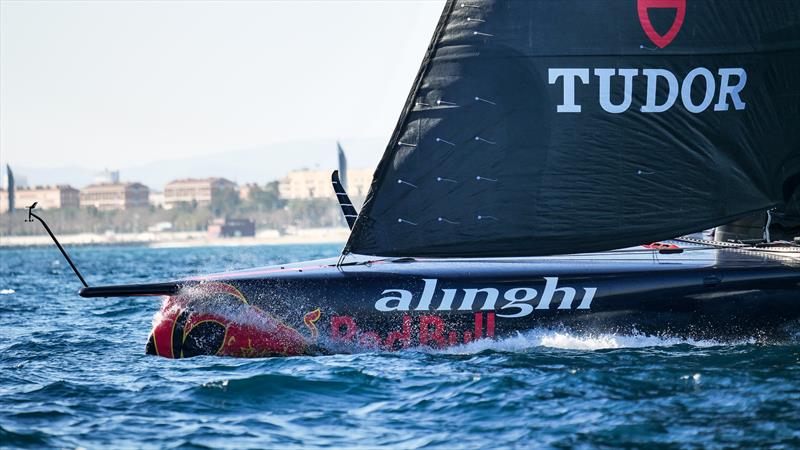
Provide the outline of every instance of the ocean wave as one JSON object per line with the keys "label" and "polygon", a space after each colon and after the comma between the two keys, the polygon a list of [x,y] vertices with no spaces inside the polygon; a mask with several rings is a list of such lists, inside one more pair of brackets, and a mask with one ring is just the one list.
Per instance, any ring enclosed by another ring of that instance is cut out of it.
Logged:
{"label": "ocean wave", "polygon": [[0,295],[8,295],[15,294],[16,291],[13,289],[0,289]]}
{"label": "ocean wave", "polygon": [[[4,249],[0,261],[1,285],[21,290],[0,300],[0,447],[59,448],[201,448],[474,448],[566,447],[797,447],[800,427],[800,335],[787,344],[698,340],[640,334],[574,332],[563,329],[541,329],[494,340],[482,340],[446,349],[417,348],[394,352],[364,348],[353,354],[251,359],[200,357],[177,361],[145,356],[143,350],[156,299],[78,301],[73,293],[74,280],[47,276],[41,265],[42,252]],[[118,279],[121,271],[145,272],[153,279],[172,279],[185,275],[180,268],[199,272],[240,250],[151,250],[122,247],[78,250],[76,256],[100,282],[131,282],[139,278]],[[239,321],[268,327],[270,322],[230,294],[215,294],[206,286],[195,293],[210,300],[197,303],[195,311],[217,312],[222,306]],[[306,259],[313,251],[292,247],[258,249],[253,266],[269,260]],[[21,261],[9,271],[9,254]]]}
{"label": "ocean wave", "polygon": [[124,304],[116,304],[94,309],[89,312],[94,316],[105,318],[123,317],[141,313],[143,307],[141,302],[133,301],[129,301]]}
{"label": "ocean wave", "polygon": [[47,435],[39,431],[21,432],[23,431],[14,431],[0,427],[0,442],[2,442],[4,448],[6,445],[11,446],[27,447],[29,446],[38,447],[51,447],[52,445],[48,439]]}
{"label": "ocean wave", "polygon": [[319,407],[342,407],[342,394],[362,398],[371,398],[379,396],[383,393],[376,385],[382,385],[387,381],[378,376],[372,376],[355,370],[339,371],[332,367],[321,365],[317,367],[318,374],[302,373],[295,374],[275,373],[252,374],[244,377],[228,377],[206,382],[183,391],[183,395],[187,398],[212,406],[221,401],[247,409],[254,406],[261,408],[284,408],[307,400],[312,401]]}

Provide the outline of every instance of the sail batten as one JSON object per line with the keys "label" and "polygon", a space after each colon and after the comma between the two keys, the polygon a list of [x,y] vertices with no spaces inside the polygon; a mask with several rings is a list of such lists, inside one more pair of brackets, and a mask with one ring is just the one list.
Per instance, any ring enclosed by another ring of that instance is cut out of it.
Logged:
{"label": "sail batten", "polygon": [[648,0],[585,1],[577,0],[476,1],[447,3],[395,130],[375,174],[371,188],[345,250],[349,252],[391,256],[527,256],[607,250],[659,240],[716,226],[749,214],[785,204],[787,181],[800,172],[800,86],[800,15],[794,1],[721,0],[652,2]]}

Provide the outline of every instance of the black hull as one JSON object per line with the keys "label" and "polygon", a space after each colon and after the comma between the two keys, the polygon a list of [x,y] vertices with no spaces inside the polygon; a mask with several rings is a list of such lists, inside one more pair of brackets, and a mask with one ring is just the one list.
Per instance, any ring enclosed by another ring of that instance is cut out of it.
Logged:
{"label": "black hull", "polygon": [[[208,354],[240,356],[286,355],[373,348],[387,350],[420,346],[444,347],[484,338],[500,338],[536,329],[562,329],[588,333],[632,333],[690,338],[788,340],[800,315],[800,270],[792,258],[759,251],[690,247],[677,254],[663,254],[654,249],[547,258],[476,260],[395,260],[361,261],[336,268],[333,260],[254,270],[183,281],[185,294],[172,316],[169,352],[165,350],[164,338],[151,339],[147,352],[175,357]],[[285,333],[270,337],[271,323],[255,325],[244,332],[228,325],[254,313],[280,325]],[[240,341],[261,333],[273,342],[265,347],[250,343],[243,352]],[[217,329],[193,328],[192,315],[219,322]]]}

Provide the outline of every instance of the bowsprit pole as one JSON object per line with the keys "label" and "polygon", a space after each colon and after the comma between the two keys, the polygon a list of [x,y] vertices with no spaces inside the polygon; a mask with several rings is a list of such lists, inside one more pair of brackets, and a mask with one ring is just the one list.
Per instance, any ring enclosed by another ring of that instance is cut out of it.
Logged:
{"label": "bowsprit pole", "polygon": [[24,222],[32,222],[35,217],[43,226],[58,248],[70,266],[85,288],[89,287],[85,280],[67,253],[44,220],[33,212],[33,209],[37,206],[38,202],[34,202],[31,206],[28,207],[28,219]]}
{"label": "bowsprit pole", "polygon": [[169,282],[142,284],[135,284],[104,286],[89,287],[84,278],[60,243],[44,220],[33,212],[33,210],[39,202],[34,202],[28,209],[28,219],[24,222],[33,222],[33,218],[40,222],[54,242],[68,263],[75,274],[83,284],[83,288],[79,291],[79,295],[84,298],[107,297],[157,296],[168,296],[175,295],[181,288],[183,283],[175,282]]}

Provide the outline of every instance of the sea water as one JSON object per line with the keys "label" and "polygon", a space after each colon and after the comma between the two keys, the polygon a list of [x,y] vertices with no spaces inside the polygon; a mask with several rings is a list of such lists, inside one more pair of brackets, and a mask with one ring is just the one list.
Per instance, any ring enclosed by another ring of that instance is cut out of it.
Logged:
{"label": "sea water", "polygon": [[[143,354],[153,316],[160,306],[159,298],[81,299],[76,293],[80,285],[55,248],[0,249],[0,447],[82,448],[391,448],[686,447],[800,447],[800,344],[762,345],[751,341],[733,344],[640,336],[586,335],[537,330],[500,341],[481,341],[441,351],[368,352],[348,355],[243,360],[214,357],[171,360]],[[87,247],[70,249],[91,284],[136,283],[336,255],[339,245],[160,249],[137,247]]]}

